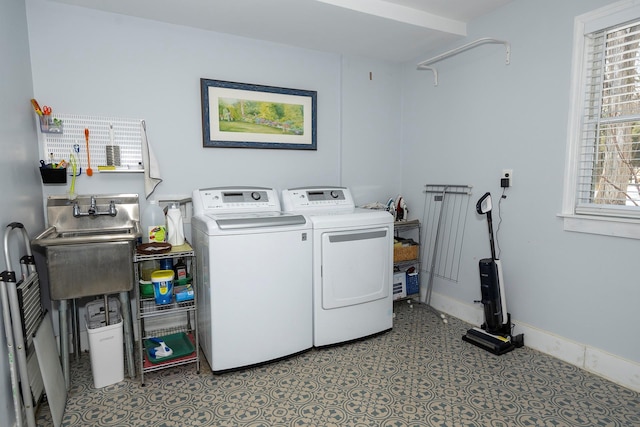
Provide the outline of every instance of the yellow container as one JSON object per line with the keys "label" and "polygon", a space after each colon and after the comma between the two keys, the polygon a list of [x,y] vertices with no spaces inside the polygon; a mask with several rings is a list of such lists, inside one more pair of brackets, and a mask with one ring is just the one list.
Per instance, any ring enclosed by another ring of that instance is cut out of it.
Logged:
{"label": "yellow container", "polygon": [[173,284],[174,272],[171,270],[156,270],[151,275],[151,280],[153,284],[154,293],[156,304],[168,304],[172,302],[173,290]]}

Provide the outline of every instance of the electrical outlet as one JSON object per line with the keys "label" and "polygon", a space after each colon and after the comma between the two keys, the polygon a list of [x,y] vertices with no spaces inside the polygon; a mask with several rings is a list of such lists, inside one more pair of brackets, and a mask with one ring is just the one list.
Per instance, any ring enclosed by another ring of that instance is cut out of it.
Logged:
{"label": "electrical outlet", "polygon": [[502,174],[500,181],[500,186],[503,188],[508,188],[512,186],[513,184],[513,170],[511,169],[503,169]]}

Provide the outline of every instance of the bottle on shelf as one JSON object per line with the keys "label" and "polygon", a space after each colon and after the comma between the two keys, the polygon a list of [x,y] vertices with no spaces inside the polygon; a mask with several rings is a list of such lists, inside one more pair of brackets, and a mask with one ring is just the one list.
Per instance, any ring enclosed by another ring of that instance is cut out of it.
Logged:
{"label": "bottle on shelf", "polygon": [[186,279],[188,275],[187,268],[186,264],[182,258],[179,258],[173,268],[175,273],[176,280],[181,281],[179,280]]}
{"label": "bottle on shelf", "polygon": [[182,216],[178,203],[172,203],[169,208],[166,216],[167,222],[168,241],[171,245],[176,246],[182,245],[185,241],[184,232],[184,228]]}
{"label": "bottle on shelf", "polygon": [[158,204],[158,200],[151,200],[148,205],[143,214],[141,223],[142,235],[142,243],[165,242],[166,240],[166,219],[163,211]]}

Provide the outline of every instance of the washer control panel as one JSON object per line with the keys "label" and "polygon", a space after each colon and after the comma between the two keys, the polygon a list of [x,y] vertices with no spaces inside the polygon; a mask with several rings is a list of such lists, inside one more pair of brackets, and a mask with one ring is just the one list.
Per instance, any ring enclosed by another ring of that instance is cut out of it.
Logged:
{"label": "washer control panel", "polygon": [[194,208],[194,215],[205,212],[212,213],[236,212],[255,211],[280,211],[280,206],[276,191],[270,188],[254,187],[217,187],[194,190],[192,199]]}
{"label": "washer control panel", "polygon": [[312,188],[299,188],[284,190],[282,194],[283,210],[288,212],[309,209],[309,210],[336,209],[353,209],[355,205],[349,189],[342,187],[314,187]]}

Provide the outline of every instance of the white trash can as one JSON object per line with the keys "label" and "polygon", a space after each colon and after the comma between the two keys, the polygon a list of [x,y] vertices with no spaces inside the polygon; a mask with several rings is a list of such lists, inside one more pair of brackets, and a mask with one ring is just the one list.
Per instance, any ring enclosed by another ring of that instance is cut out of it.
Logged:
{"label": "white trash can", "polygon": [[[106,325],[103,317],[102,321],[98,321],[95,317],[90,318],[87,315],[86,326],[89,343],[89,348],[94,387],[100,388],[123,381],[124,377],[123,325],[122,319],[119,312],[116,317],[112,315],[113,306],[110,299],[110,324]],[[104,317],[104,308],[101,309]],[[89,313],[89,306],[86,311]],[[103,306],[102,302],[99,303]]]}

